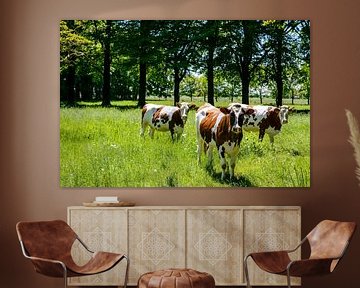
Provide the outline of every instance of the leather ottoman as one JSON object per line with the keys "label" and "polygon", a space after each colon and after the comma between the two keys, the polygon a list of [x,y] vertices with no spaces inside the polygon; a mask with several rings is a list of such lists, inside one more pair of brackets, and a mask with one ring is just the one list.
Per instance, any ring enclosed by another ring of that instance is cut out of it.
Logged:
{"label": "leather ottoman", "polygon": [[141,275],[138,281],[138,288],[215,288],[215,281],[212,275],[204,272],[200,272],[192,269],[167,269],[146,273]]}

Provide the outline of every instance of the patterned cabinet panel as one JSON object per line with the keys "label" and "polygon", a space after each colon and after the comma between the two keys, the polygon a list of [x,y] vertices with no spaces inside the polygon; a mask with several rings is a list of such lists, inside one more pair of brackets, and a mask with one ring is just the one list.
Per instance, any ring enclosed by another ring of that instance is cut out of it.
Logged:
{"label": "patterned cabinet panel", "polygon": [[[147,272],[167,268],[182,268],[187,267],[212,274],[216,281],[216,285],[245,285],[245,280],[243,272],[243,257],[251,252],[294,248],[301,241],[301,211],[300,207],[286,206],[224,206],[196,207],[192,206],[182,207],[156,207],[146,206],[144,207],[114,208],[96,208],[68,207],[68,222],[89,247],[94,250],[99,250],[126,253],[130,258],[129,285],[136,285],[140,275]],[[125,269],[125,260],[120,265],[105,273],[87,277],[71,278],[68,284],[92,286],[122,285]],[[286,277],[279,276],[263,272],[249,259],[250,284],[272,286],[286,285]],[[88,254],[76,243],[72,252],[76,262],[83,263],[87,261]],[[293,279],[292,284],[300,285],[299,279]],[[293,258],[300,258],[300,250],[298,250]]]}
{"label": "patterned cabinet panel", "polygon": [[[103,251],[121,253],[127,253],[127,213],[126,209],[110,209],[93,208],[89,209],[68,209],[68,222],[73,229],[90,249],[94,251]],[[120,261],[122,262],[111,270],[107,272],[91,276],[69,278],[69,285],[122,285],[124,280],[125,268],[125,261]],[[86,262],[89,258],[89,253],[76,241],[72,250],[72,254],[76,262],[82,264]]]}
{"label": "patterned cabinet panel", "polygon": [[243,234],[242,229],[242,210],[208,209],[202,210],[187,210],[187,266],[196,270],[208,272],[214,276],[216,285],[238,285],[243,282],[242,267],[243,258],[242,247]]}
{"label": "patterned cabinet panel", "polygon": [[[288,209],[284,208],[274,209],[269,208],[257,209],[246,209],[244,212],[244,255],[253,252],[293,249],[299,244],[301,239],[300,222],[300,208]],[[264,272],[258,268],[250,258],[248,261],[250,281],[252,285],[286,285],[286,277],[272,274]],[[300,248],[290,257],[300,259],[301,253]],[[292,278],[292,284],[296,285],[300,285],[300,281],[299,278]]]}
{"label": "patterned cabinet panel", "polygon": [[131,262],[129,280],[129,284],[136,284],[140,275],[146,272],[168,268],[185,268],[185,210],[179,209],[129,209],[129,255]]}

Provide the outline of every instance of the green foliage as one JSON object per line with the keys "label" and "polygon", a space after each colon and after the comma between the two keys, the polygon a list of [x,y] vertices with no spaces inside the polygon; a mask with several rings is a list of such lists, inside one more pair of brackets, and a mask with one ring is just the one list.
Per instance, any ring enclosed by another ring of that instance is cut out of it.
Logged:
{"label": "green foliage", "polygon": [[74,27],[68,27],[68,21],[60,21],[60,72],[65,71],[69,65],[80,65],[83,58],[94,58],[99,48],[95,42],[95,41],[90,39],[78,32],[85,29],[80,21],[76,21],[74,25],[77,25]]}
{"label": "green foliage", "polygon": [[[146,63],[146,97],[174,97],[174,92],[191,97],[208,97],[208,83],[209,77],[207,67],[211,66],[214,73],[214,91],[215,101],[223,97],[230,99],[247,96],[252,97],[277,96],[276,74],[280,75],[284,88],[284,98],[294,95],[308,100],[310,96],[310,22],[306,20],[285,21],[275,20],[262,21],[258,20],[126,20],[117,21],[114,20],[109,38],[111,51],[110,84],[111,101],[138,99],[140,90],[145,91],[139,84],[140,62]],[[61,99],[67,99],[66,92],[72,90],[76,91],[76,100],[102,100],[104,53],[104,44],[107,38],[105,20],[60,20],[60,49]],[[277,45],[280,35],[282,40],[281,65],[276,66]],[[67,82],[67,72],[70,67],[75,67],[75,85]],[[176,92],[176,85],[180,85],[179,92]],[[65,87],[70,84],[76,87]]]}
{"label": "green foliage", "polygon": [[[190,111],[189,118],[185,128],[184,135],[180,141],[173,143],[169,133],[156,132],[153,140],[146,133],[145,138],[139,136],[140,128],[141,109],[130,108],[136,106],[136,101],[121,101],[113,103],[113,108],[99,108],[100,103],[83,103],[85,108],[61,108],[60,118],[60,186],[65,187],[231,187],[310,187],[310,114],[291,114],[288,124],[284,125],[281,133],[275,137],[275,144],[271,145],[266,135],[262,143],[257,142],[258,133],[245,133],[243,139],[233,181],[220,181],[221,170],[219,158],[215,150],[213,164],[210,169],[203,154],[201,166],[197,164],[195,117],[195,110]],[[172,101],[154,101],[154,103],[168,104]],[[226,106],[228,102],[224,101],[222,106]],[[195,103],[201,106],[201,101]]]}

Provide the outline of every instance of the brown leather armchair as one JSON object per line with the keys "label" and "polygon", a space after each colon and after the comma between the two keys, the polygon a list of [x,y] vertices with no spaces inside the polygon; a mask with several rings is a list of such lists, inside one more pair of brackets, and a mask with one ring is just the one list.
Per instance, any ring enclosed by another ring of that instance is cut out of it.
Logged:
{"label": "brown leather armchair", "polygon": [[[64,282],[65,288],[67,287],[67,277],[74,277],[91,275],[101,273],[110,270],[122,260],[125,259],[127,263],[125,275],[124,288],[127,286],[129,259],[125,254],[121,254],[106,252],[93,252],[86,246],[66,222],[58,219],[53,221],[27,222],[21,222],[17,223],[16,228],[22,251],[25,257],[30,259],[36,271],[46,276],[64,278]],[[74,261],[71,255],[71,247],[77,239],[92,256],[88,262],[82,266],[78,266]]]}
{"label": "brown leather armchair", "polygon": [[[259,268],[267,272],[287,276],[288,287],[291,288],[290,276],[299,277],[321,275],[332,273],[343,256],[356,229],[356,223],[352,222],[341,222],[328,220],[324,220],[319,223],[301,242],[297,247],[291,250],[281,251],[275,251],[251,253],[246,256],[244,260],[244,269],[247,286],[249,288],[251,287],[249,277],[247,263],[248,258],[251,257]],[[296,260],[292,261],[288,254],[295,251],[308,240],[311,251],[309,259]]]}

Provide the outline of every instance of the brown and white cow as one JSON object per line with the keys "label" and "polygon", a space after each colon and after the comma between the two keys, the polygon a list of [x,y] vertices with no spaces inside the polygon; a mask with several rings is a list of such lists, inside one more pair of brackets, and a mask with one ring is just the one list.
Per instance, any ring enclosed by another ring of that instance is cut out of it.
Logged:
{"label": "brown and white cow", "polygon": [[274,142],[274,136],[281,132],[282,125],[288,123],[288,116],[290,111],[289,106],[284,105],[280,107],[268,106],[264,106],[260,105],[252,106],[244,104],[237,103],[233,103],[228,106],[230,107],[233,105],[241,105],[241,107],[254,109],[254,113],[244,116],[243,129],[246,131],[252,131],[259,132],[259,141],[262,141],[265,133],[269,135],[270,143],[273,144]]}
{"label": "brown and white cow", "polygon": [[149,135],[152,139],[155,131],[155,130],[164,132],[169,131],[173,140],[180,138],[183,132],[184,126],[187,120],[188,113],[193,104],[183,102],[178,104],[178,107],[174,106],[168,106],[152,104],[147,104],[143,107],[142,111],[141,130],[140,135],[143,136],[147,127],[150,126]]}
{"label": "brown and white cow", "polygon": [[243,120],[245,115],[253,112],[252,108],[241,107],[241,105],[234,105],[229,108],[222,108],[218,109],[210,104],[205,104],[198,109],[196,115],[197,138],[198,146],[198,161],[200,164],[201,158],[201,153],[206,152],[210,164],[212,160],[212,151],[215,146],[220,157],[222,172],[221,179],[224,180],[227,165],[225,157],[226,153],[230,158],[230,180],[233,176],[237,158],[239,151],[241,142],[243,135],[242,130]]}

